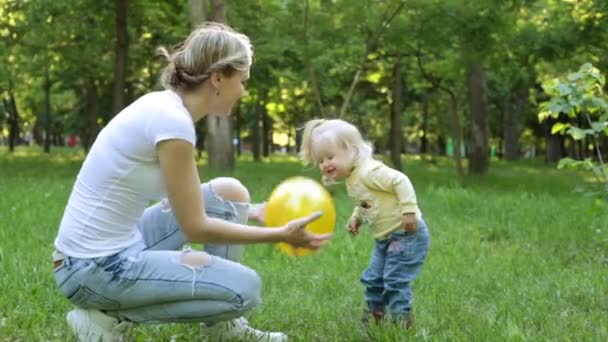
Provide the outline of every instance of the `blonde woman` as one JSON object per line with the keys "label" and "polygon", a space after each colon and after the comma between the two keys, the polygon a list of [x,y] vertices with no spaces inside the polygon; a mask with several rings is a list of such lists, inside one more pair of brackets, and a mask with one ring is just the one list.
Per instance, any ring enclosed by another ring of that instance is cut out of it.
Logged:
{"label": "blonde woman", "polygon": [[354,125],[339,119],[327,120],[320,119],[307,122],[304,128],[301,152],[301,157],[306,164],[318,165],[325,182],[334,182],[345,179],[348,193],[356,205],[346,229],[353,235],[358,235],[361,223],[366,223],[371,229],[375,242],[369,265],[360,278],[365,288],[365,298],[366,306],[363,321],[367,324],[372,317],[379,324],[389,313],[392,322],[405,329],[411,328],[413,323],[413,300],[412,285],[422,268],[429,246],[429,233],[418,205],[414,188],[406,175],[374,159],[372,146],[363,139],[361,133]]}
{"label": "blonde woman", "polygon": [[[125,330],[134,323],[200,322],[202,333],[213,341],[236,338],[254,338],[260,341],[284,341],[288,338],[283,333],[267,333],[249,327],[242,315],[260,303],[261,282],[256,272],[236,262],[240,255],[239,247],[230,244],[269,243],[283,241],[297,246],[318,249],[329,239],[329,235],[313,235],[302,228],[317,218],[318,214],[296,220],[279,229],[261,229],[246,225],[249,216],[250,198],[247,190],[237,179],[219,178],[201,186],[194,158],[195,134],[194,124],[208,114],[229,115],[232,107],[245,92],[244,88],[252,61],[252,47],[247,37],[222,24],[206,23],[199,27],[171,54],[161,49],[168,61],[161,80],[166,90],[144,95],[112,119],[100,133],[85,160],[75,182],[56,237],[53,258],[56,278],[61,292],[77,307],[67,314],[68,324],[80,341],[116,341],[121,339]],[[204,243],[216,254],[180,249],[187,242]],[[168,199],[146,209],[149,200]]]}

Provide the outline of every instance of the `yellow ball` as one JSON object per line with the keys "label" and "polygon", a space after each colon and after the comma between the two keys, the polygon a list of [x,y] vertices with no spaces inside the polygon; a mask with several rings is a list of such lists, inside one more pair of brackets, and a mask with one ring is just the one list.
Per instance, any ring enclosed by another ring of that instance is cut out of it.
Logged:
{"label": "yellow ball", "polygon": [[[280,227],[295,219],[306,216],[318,211],[323,211],[323,215],[317,220],[307,225],[306,229],[311,232],[318,234],[330,233],[334,230],[336,218],[335,206],[332,197],[322,185],[314,180],[304,177],[299,176],[289,178],[278,185],[272,192],[267,202],[264,215],[266,226],[271,227]],[[306,248],[296,247],[286,243],[278,243],[277,246],[281,251],[291,256],[311,255],[314,251]]]}

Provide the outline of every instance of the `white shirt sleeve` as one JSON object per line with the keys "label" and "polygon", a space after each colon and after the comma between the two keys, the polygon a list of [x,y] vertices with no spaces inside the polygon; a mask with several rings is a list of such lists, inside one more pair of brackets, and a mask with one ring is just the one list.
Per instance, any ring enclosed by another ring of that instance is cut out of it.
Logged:
{"label": "white shirt sleeve", "polygon": [[196,136],[194,124],[189,114],[179,108],[175,108],[171,111],[163,108],[150,115],[151,116],[147,123],[146,132],[146,136],[155,145],[164,140],[179,139],[189,141],[194,147],[196,144]]}

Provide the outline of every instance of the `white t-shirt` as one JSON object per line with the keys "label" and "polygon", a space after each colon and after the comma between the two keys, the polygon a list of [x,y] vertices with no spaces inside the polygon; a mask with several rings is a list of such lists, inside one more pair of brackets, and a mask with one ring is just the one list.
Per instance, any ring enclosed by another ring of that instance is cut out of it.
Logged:
{"label": "white t-shirt", "polygon": [[144,95],[118,114],[102,129],[87,156],[77,177],[60,225],[59,232],[55,242],[55,248],[67,256],[86,258],[100,257],[112,255],[132,245],[140,240],[141,236],[136,228],[136,223],[151,200],[159,200],[166,195],[155,144],[163,140],[174,139],[185,140],[195,145],[196,137],[194,124],[180,97],[174,91],[166,90]]}

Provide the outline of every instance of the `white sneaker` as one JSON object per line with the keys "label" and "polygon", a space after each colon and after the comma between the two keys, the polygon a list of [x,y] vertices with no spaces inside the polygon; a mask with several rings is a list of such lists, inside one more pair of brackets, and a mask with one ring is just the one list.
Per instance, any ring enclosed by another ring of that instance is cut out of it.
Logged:
{"label": "white sneaker", "polygon": [[205,324],[201,324],[201,335],[208,338],[209,341],[218,342],[228,341],[232,339],[242,339],[263,342],[285,342],[289,339],[284,333],[278,332],[264,332],[250,327],[246,319],[242,317],[233,320],[221,322],[211,326],[206,326]]}
{"label": "white sneaker", "polygon": [[76,336],[79,342],[115,342],[122,341],[122,336],[133,324],[129,322],[120,322],[115,318],[109,316],[98,310],[90,309],[75,308],[67,314],[67,321],[69,326]]}

